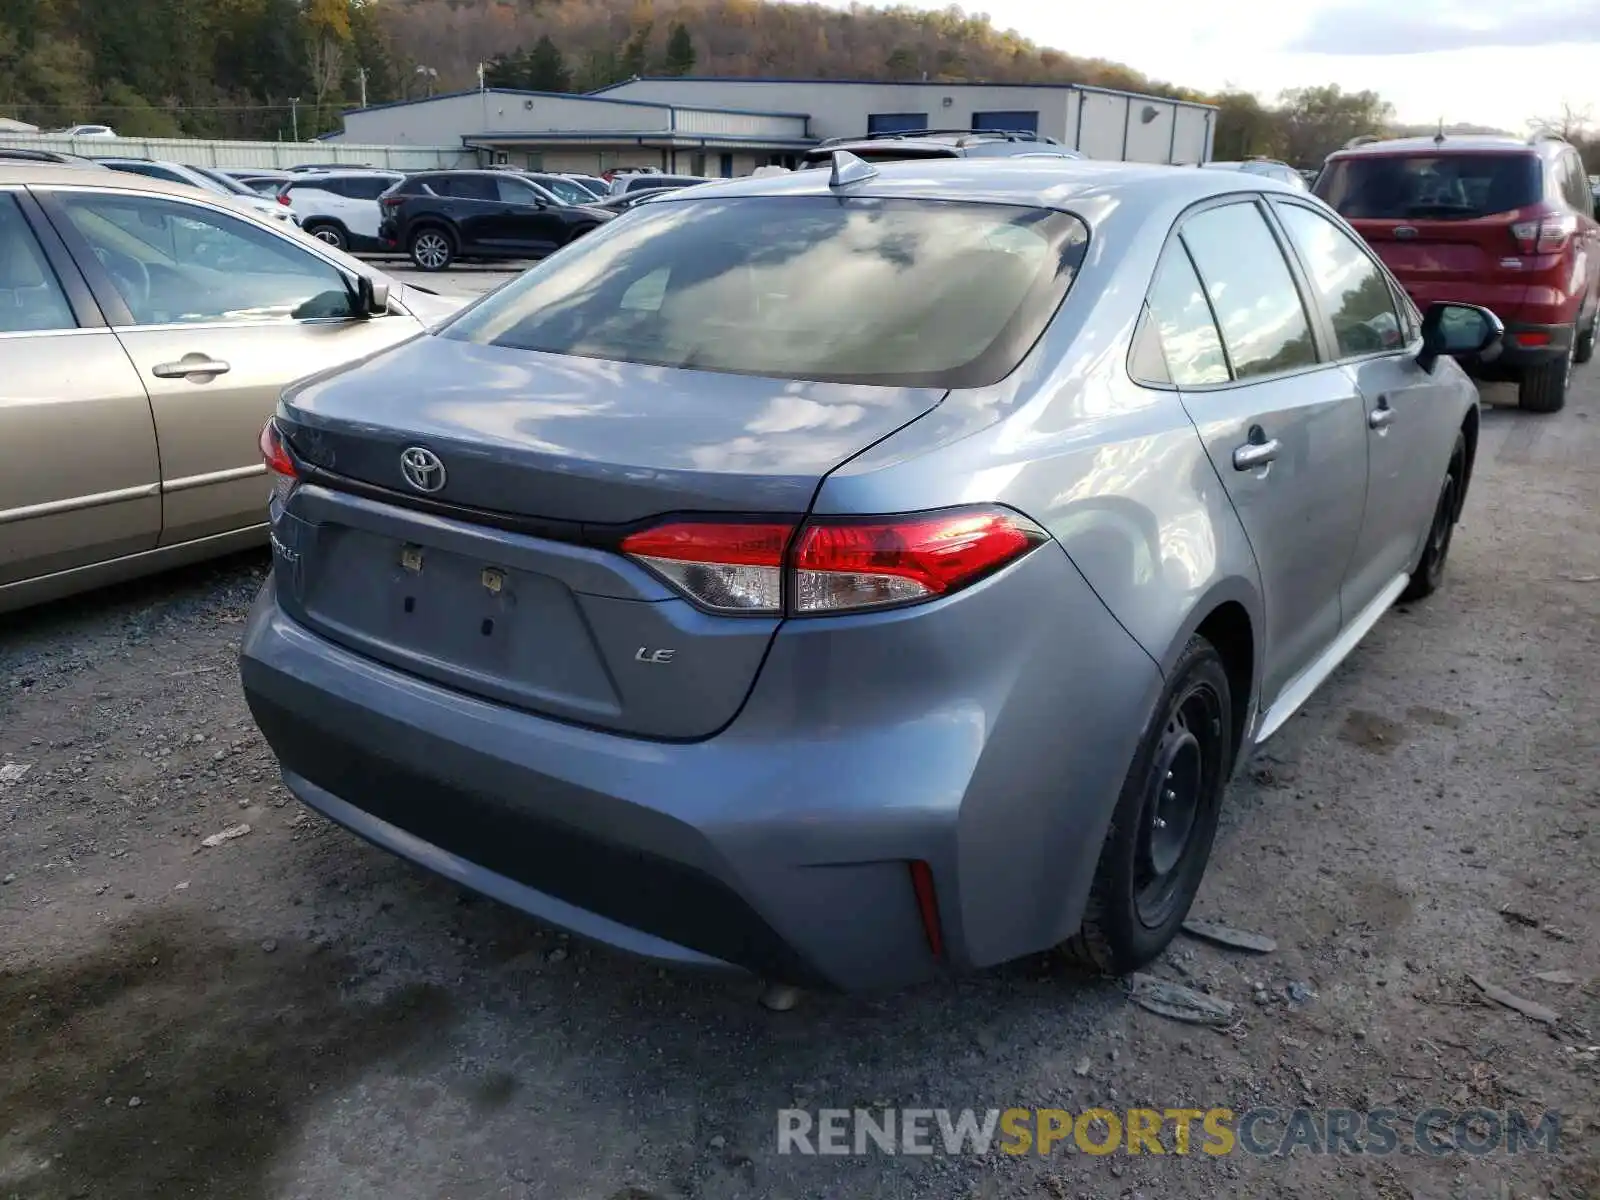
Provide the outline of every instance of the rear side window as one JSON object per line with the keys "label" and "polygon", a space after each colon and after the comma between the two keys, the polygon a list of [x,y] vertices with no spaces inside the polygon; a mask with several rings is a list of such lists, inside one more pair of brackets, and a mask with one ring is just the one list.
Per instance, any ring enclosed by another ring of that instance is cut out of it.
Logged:
{"label": "rear side window", "polygon": [[394,180],[383,177],[352,177],[341,181],[343,185],[343,194],[350,198],[359,199],[375,200],[393,185]]}
{"label": "rear side window", "polygon": [[77,324],[67,299],[50,265],[27,223],[14,197],[0,193],[0,334],[77,328]]}
{"label": "rear side window", "polygon": [[445,336],[478,343],[609,360],[783,378],[900,386],[973,387],[995,382],[1011,372],[1044,330],[1070,287],[1089,240],[1086,226],[1070,214],[1013,206],[829,196],[657,201],[577,242],[471,309],[440,331]]}
{"label": "rear side window", "polygon": [[1587,179],[1581,161],[1574,152],[1566,152],[1559,159],[1563,201],[1577,212],[1591,214],[1594,204]]}
{"label": "rear side window", "polygon": [[1539,158],[1530,153],[1460,153],[1436,155],[1385,155],[1355,156],[1328,162],[1317,182],[1316,193],[1347,219],[1472,219],[1538,203],[1544,195]]}
{"label": "rear side window", "polygon": [[1311,365],[1318,360],[1303,302],[1278,244],[1258,207],[1252,203],[1236,203],[1204,211],[1184,223],[1181,236],[1191,255],[1219,325],[1235,378],[1243,379]]}
{"label": "rear side window", "polygon": [[[1169,380],[1180,388],[1220,384],[1230,381],[1229,368],[1209,302],[1180,239],[1173,239],[1165,250],[1148,297],[1148,309],[1163,352]],[[1140,376],[1147,382],[1161,382],[1153,373]]]}
{"label": "rear side window", "polygon": [[1300,205],[1282,204],[1276,208],[1309,278],[1333,324],[1339,356],[1345,358],[1402,349],[1406,339],[1389,284],[1382,271],[1346,233],[1322,215]]}

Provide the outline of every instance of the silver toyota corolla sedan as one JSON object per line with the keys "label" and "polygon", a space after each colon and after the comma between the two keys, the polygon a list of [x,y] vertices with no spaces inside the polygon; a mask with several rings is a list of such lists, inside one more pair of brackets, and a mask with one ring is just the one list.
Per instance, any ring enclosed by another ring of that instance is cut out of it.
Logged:
{"label": "silver toyota corolla sedan", "polygon": [[1318,200],[1255,174],[1090,163],[982,160],[871,166],[841,153],[831,169],[698,188],[645,205],[548,260],[430,334],[288,391],[261,441],[273,477],[274,572],[249,621],[241,662],[248,702],[299,799],[383,847],[560,927],[658,960],[744,967],[787,982],[884,988],[1065,944],[1111,972],[1146,964],[1175,933],[1199,885],[1232,769],[1289,717],[1395,600],[1437,587],[1478,443],[1477,393],[1450,354],[1493,354],[1493,316],[1455,305],[1419,314],[1360,240]]}

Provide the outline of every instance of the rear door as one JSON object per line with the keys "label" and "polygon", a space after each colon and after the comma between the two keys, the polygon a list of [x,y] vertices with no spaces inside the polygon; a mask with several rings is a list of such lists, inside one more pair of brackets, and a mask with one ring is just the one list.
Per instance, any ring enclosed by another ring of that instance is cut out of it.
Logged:
{"label": "rear door", "polygon": [[328,261],[287,236],[198,202],[163,195],[118,193],[100,189],[56,188],[43,196],[52,221],[72,248],[147,392],[153,409],[161,464],[163,546],[264,524],[266,490],[257,437],[286,383],[368,354],[418,332],[418,323],[404,315],[354,319],[345,277]]}
{"label": "rear door", "polygon": [[1318,179],[1316,193],[1333,207],[1374,249],[1420,307],[1451,300],[1485,304],[1504,319],[1512,319],[1527,298],[1529,264],[1510,231],[1522,208],[1540,204],[1545,194],[1540,159],[1529,150],[1427,154],[1359,154],[1331,160]]}
{"label": "rear door", "polygon": [[1365,425],[1360,393],[1343,369],[1326,360],[1296,280],[1264,213],[1254,200],[1233,200],[1198,210],[1184,220],[1166,249],[1148,301],[1175,383],[1251,543],[1262,578],[1266,616],[1263,709],[1275,701],[1339,634],[1342,624],[1340,585],[1359,536],[1366,489]]}
{"label": "rear door", "polygon": [[0,188],[0,460],[0,608],[4,608],[8,584],[153,549],[160,529],[160,481],[155,433],[149,402],[136,371],[98,310],[78,270],[26,191]]}
{"label": "rear door", "polygon": [[1274,200],[1273,207],[1298,258],[1327,325],[1326,334],[1340,363],[1361,393],[1365,408],[1368,478],[1362,531],[1341,588],[1346,619],[1372,603],[1397,577],[1413,570],[1431,519],[1453,442],[1448,435],[1448,384],[1419,366],[1420,332],[1409,311],[1398,304],[1385,274],[1361,244],[1312,206]]}
{"label": "rear door", "polygon": [[377,239],[381,214],[378,197],[398,181],[398,177],[372,176],[350,176],[339,180],[339,192],[342,198],[341,214],[348,230],[358,238]]}
{"label": "rear door", "polygon": [[432,177],[427,183],[434,192],[446,198],[446,211],[455,223],[461,238],[460,252],[470,254],[474,252],[503,253],[505,248],[505,204],[500,200],[495,178],[488,173],[462,173]]}
{"label": "rear door", "polygon": [[1593,203],[1582,161],[1574,150],[1568,149],[1561,152],[1562,176],[1560,181],[1561,203],[1571,211],[1576,223],[1576,230],[1571,242],[1572,263],[1570,273],[1573,290],[1580,292],[1579,323],[1591,314],[1600,288],[1600,225],[1593,217]]}

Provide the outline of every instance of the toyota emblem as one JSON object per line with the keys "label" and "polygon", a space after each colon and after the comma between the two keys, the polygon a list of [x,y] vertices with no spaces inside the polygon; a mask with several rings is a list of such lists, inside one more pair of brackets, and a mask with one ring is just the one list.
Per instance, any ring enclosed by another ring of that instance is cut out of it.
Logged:
{"label": "toyota emblem", "polygon": [[423,447],[413,446],[403,451],[401,457],[401,470],[407,482],[418,491],[426,493],[437,493],[446,483],[446,472],[443,462],[434,452]]}

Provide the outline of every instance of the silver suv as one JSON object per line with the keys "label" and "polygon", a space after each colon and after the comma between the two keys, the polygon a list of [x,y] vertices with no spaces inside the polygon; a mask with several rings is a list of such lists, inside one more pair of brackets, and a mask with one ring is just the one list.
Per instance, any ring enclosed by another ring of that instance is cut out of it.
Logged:
{"label": "silver suv", "polygon": [[871,165],[836,151],[833,169],[708,184],[661,196],[563,249],[432,333],[287,390],[261,442],[273,483],[274,570],[243,635],[244,692],[295,796],[374,842],[555,925],[662,961],[743,966],[782,980],[869,989],[997,963],[1064,942],[1101,968],[1126,972],[1154,959],[1179,927],[1202,878],[1229,775],[1298,709],[1396,599],[1438,587],[1478,444],[1478,393],[1449,355],[1492,346],[1499,326],[1484,309],[1441,303],[1420,315],[1360,238],[1321,201],[1254,173],[1020,160]]}
{"label": "silver suv", "polygon": [[1084,159],[1085,155],[1050,138],[1027,131],[925,129],[871,134],[863,138],[834,138],[825,140],[802,156],[802,168],[830,166],[835,151],[843,150],[865,161],[876,162],[983,157],[1011,157]]}

